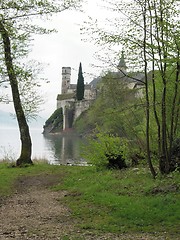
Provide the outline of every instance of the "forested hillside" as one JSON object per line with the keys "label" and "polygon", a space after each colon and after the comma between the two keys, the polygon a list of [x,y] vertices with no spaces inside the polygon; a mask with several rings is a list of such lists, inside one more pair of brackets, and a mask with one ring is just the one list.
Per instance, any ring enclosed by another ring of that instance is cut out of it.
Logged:
{"label": "forested hillside", "polygon": [[[130,89],[127,82],[121,80],[114,77],[111,73],[107,73],[102,79],[97,88],[98,92],[98,97],[90,109],[83,113],[75,123],[75,129],[81,134],[87,136],[91,136],[90,145],[86,148],[85,155],[89,157],[90,161],[99,166],[109,164],[108,162],[107,155],[114,156],[116,160],[119,155],[125,155],[127,165],[132,165],[146,162],[147,155],[146,150],[146,110],[145,87],[143,86],[139,89]],[[158,133],[155,120],[153,114],[153,99],[151,94],[150,96],[150,113],[151,123],[150,127],[151,151],[151,156],[155,161],[158,167],[158,147],[157,143]],[[176,130],[176,137],[172,146],[172,153],[170,167],[172,171],[180,167],[180,143],[179,139],[180,133],[180,122],[178,116],[176,120],[177,127]],[[171,87],[173,83],[169,83],[168,86],[170,90],[168,96],[170,101],[172,97],[173,91]],[[157,89],[157,98],[161,99],[161,86],[159,86],[159,92]],[[171,113],[169,110],[167,113],[167,117],[170,125]],[[151,79],[149,79],[150,89],[150,94],[153,88]],[[159,73],[157,72],[155,77],[159,78]],[[160,110],[157,105],[158,114],[160,115]],[[98,139],[96,147],[94,139]],[[142,93],[141,95],[137,94],[140,92]],[[121,139],[121,143],[117,139]],[[122,147],[124,151],[122,152]]]}

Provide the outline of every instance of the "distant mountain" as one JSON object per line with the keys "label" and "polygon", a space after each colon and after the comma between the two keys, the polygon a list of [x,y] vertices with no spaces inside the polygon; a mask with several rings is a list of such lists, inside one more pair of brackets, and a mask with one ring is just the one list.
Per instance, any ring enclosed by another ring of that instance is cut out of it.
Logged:
{"label": "distant mountain", "polygon": [[45,124],[46,119],[43,118],[39,116],[37,116],[37,118],[33,120],[32,119],[29,123],[30,127],[35,128],[37,128],[42,127],[42,129]]}
{"label": "distant mountain", "polygon": [[15,126],[13,127],[17,126],[17,121],[13,116],[11,113],[0,110],[0,126]]}
{"label": "distant mountain", "polygon": [[[15,115],[14,117],[11,113],[0,110],[0,127],[6,126],[11,127],[17,127],[18,123],[17,125],[17,119],[16,121]],[[29,122],[30,127],[37,128],[35,127],[39,128],[44,126],[42,125],[44,125],[46,120],[43,118],[39,116],[36,119]]]}

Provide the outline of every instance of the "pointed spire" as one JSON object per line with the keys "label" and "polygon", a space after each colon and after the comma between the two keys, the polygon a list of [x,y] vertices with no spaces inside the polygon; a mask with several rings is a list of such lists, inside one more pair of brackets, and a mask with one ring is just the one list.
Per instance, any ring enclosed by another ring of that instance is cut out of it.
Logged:
{"label": "pointed spire", "polygon": [[124,50],[122,50],[121,57],[119,63],[117,67],[119,71],[126,71],[127,68],[124,57]]}

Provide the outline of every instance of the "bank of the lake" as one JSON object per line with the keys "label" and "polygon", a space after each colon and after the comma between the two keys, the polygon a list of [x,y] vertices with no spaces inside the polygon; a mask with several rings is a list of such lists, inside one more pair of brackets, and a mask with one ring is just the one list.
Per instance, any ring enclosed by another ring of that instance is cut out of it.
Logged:
{"label": "bank of the lake", "polygon": [[[48,232],[52,232],[60,239],[148,239],[161,239],[172,240],[179,239],[180,219],[180,199],[179,186],[180,178],[179,173],[175,172],[167,176],[158,176],[156,180],[153,179],[146,168],[140,166],[137,168],[131,168],[124,170],[110,170],[98,171],[92,166],[87,167],[69,166],[58,166],[43,164],[39,164],[26,168],[8,168],[6,164],[0,164],[0,193],[1,197],[15,193],[18,179],[23,183],[27,185],[26,190],[28,194],[33,194],[31,190],[33,182],[35,187],[42,189],[45,184],[47,192],[56,192],[56,208],[64,206],[68,211],[68,215],[63,217],[61,222],[62,216],[56,216],[56,221],[51,215],[46,221],[50,223]],[[55,233],[58,228],[57,218],[60,225],[64,222],[64,226],[68,222],[73,229],[66,230],[58,237]],[[37,231],[36,234],[40,240],[41,232]],[[44,183],[44,179],[49,179],[49,185]],[[51,186],[51,190],[47,190],[47,186]],[[56,222],[56,228],[51,230]],[[38,205],[34,204],[38,212]],[[27,229],[29,235],[31,235],[31,231]],[[52,181],[54,175],[56,182]],[[31,184],[27,183],[29,178]],[[22,204],[24,199],[21,199]],[[1,202],[2,207],[4,202]],[[49,206],[50,211],[52,206]]]}

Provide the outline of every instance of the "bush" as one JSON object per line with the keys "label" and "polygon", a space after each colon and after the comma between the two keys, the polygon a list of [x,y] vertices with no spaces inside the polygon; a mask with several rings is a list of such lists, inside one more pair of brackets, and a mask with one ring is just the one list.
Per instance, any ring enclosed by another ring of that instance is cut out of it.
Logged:
{"label": "bush", "polygon": [[178,138],[173,142],[171,156],[170,171],[174,171],[176,169],[180,171],[180,138]]}
{"label": "bush", "polygon": [[128,151],[127,145],[127,141],[124,139],[119,137],[112,134],[102,133],[98,133],[95,138],[90,138],[89,140],[89,144],[84,147],[83,156],[90,163],[94,165],[99,169],[100,168],[116,168],[121,169],[127,167]]}

